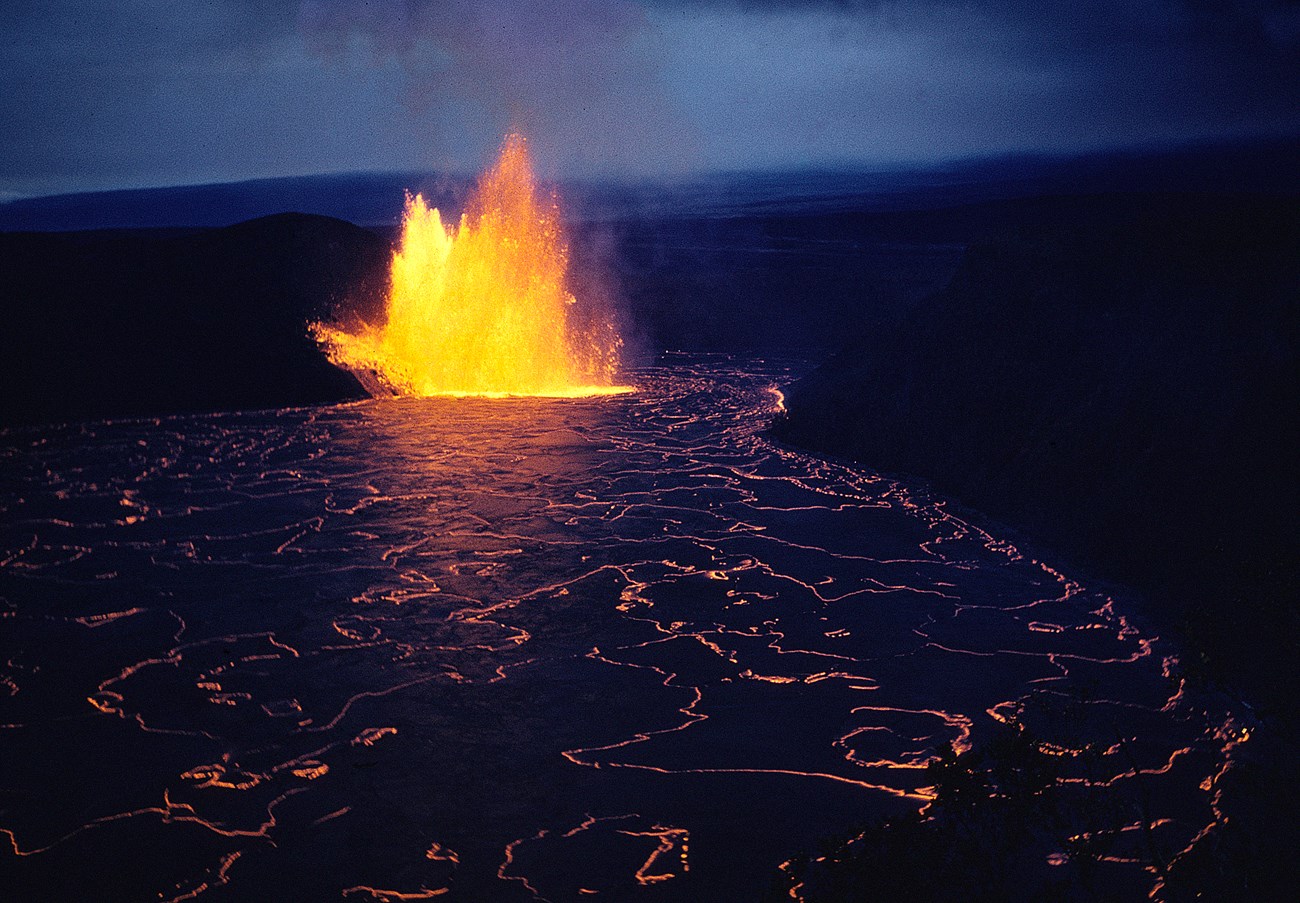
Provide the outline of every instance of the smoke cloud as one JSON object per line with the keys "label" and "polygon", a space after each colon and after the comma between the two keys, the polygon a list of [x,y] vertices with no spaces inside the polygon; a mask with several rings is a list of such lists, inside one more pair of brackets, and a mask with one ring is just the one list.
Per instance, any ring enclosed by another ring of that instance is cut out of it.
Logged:
{"label": "smoke cloud", "polygon": [[696,164],[690,126],[667,101],[661,74],[662,42],[641,5],[625,0],[522,0],[487,2],[432,0],[373,6],[342,0],[309,0],[302,6],[301,23],[310,45],[328,59],[361,52],[374,61],[397,60],[407,80],[401,101],[408,116],[436,130],[436,141],[454,166],[494,145],[506,130],[518,129],[528,134],[544,172],[678,172]]}
{"label": "smoke cloud", "polygon": [[1280,0],[1084,0],[1064,5],[1028,0],[484,0],[306,0],[276,3],[230,0],[201,4],[129,0],[107,6],[92,0],[12,0],[0,9],[0,196],[357,170],[477,171],[491,159],[506,130],[526,131],[543,176],[644,176],[705,170],[828,165],[888,166],[994,153],[1055,153],[1300,133],[1300,5]]}

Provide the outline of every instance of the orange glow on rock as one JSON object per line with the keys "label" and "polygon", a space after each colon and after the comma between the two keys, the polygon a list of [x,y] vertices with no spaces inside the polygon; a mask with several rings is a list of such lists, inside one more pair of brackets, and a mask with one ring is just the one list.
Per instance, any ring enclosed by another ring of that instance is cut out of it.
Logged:
{"label": "orange glow on rock", "polygon": [[496,165],[482,179],[457,225],[445,225],[438,209],[429,207],[421,195],[407,196],[400,248],[393,254],[385,323],[350,332],[318,322],[312,329],[334,363],[401,395],[520,396],[574,397],[631,391],[615,384],[622,341],[610,321],[575,315],[576,300],[567,287],[568,249],[559,221],[558,200],[540,201],[524,137],[514,134],[507,137]]}

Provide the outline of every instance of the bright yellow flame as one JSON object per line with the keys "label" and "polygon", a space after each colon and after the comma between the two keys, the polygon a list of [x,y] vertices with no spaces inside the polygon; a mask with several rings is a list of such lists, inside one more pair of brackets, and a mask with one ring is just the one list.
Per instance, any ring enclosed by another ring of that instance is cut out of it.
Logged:
{"label": "bright yellow flame", "polygon": [[404,395],[544,396],[573,397],[631,391],[615,384],[622,341],[610,322],[579,323],[573,313],[575,299],[566,286],[568,251],[560,226],[557,201],[539,202],[526,143],[520,135],[509,135],[494,168],[483,177],[458,226],[444,226],[438,209],[429,207],[421,195],[407,196],[400,248],[393,255],[385,324],[379,327],[365,326],[355,333],[318,323],[312,329],[334,363],[361,374],[372,374],[389,389]]}

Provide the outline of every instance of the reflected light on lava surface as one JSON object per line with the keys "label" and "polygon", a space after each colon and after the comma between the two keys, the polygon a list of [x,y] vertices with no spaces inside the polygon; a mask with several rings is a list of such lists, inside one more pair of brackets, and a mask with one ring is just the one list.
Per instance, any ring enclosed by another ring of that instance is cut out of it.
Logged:
{"label": "reflected light on lava surface", "polygon": [[568,249],[559,220],[557,198],[539,199],[525,139],[514,133],[506,138],[497,164],[482,179],[457,225],[445,225],[438,209],[429,207],[421,195],[407,196],[400,248],[393,254],[385,323],[351,332],[319,322],[312,330],[334,363],[401,395],[524,396],[572,397],[624,393],[632,388],[615,384],[622,342],[610,320],[597,316],[580,317],[576,300],[567,287]]}

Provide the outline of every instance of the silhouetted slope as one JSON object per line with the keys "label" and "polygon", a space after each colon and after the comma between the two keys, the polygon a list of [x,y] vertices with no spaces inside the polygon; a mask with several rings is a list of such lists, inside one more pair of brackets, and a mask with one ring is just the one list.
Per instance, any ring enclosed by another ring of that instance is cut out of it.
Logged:
{"label": "silhouetted slope", "polygon": [[[1141,191],[1184,191],[1294,194],[1300,190],[1300,142],[1295,136],[1070,155],[1013,155],[971,158],[909,168],[740,171],[641,181],[584,180],[562,183],[559,190],[566,210],[582,219],[634,221],[665,218],[760,217],[770,213],[856,211],[922,211],[1003,199]],[[218,227],[279,211],[296,210],[331,216],[366,225],[395,225],[400,217],[403,191],[419,192],[442,210],[459,210],[473,180],[450,173],[394,172],[390,173],[343,173],[258,179],[238,182],[102,191],[24,198],[0,202],[0,230],[79,230],[117,228]]]}
{"label": "silhouetted slope", "polygon": [[860,207],[818,211],[768,204],[763,210],[730,217],[668,217],[604,224],[604,232],[587,224],[574,230],[576,272],[583,272],[584,247],[615,241],[616,276],[639,337],[650,347],[698,351],[827,354],[861,334],[898,331],[900,317],[950,281],[968,245],[994,240],[1031,241],[1067,223],[1086,223],[1097,235],[1125,228],[1155,204],[1173,208],[1183,217],[1218,217],[1225,201],[1215,195],[1148,194],[1140,195],[1067,195],[993,200],[921,210],[883,211]]}
{"label": "silhouetted slope", "polygon": [[[1112,576],[1148,590],[1166,613],[1186,622],[1197,645],[1230,672],[1260,688],[1280,677],[1294,684],[1297,612],[1291,553],[1295,537],[1296,302],[1300,301],[1300,211],[1293,202],[1163,199],[1124,199],[1128,223],[1109,217],[1039,229],[972,246],[948,288],[914,310],[898,331],[870,335],[842,351],[789,392],[789,415],[776,431],[789,441],[852,457],[882,469],[910,472]],[[1289,693],[1278,691],[1273,701],[1290,706]]]}
{"label": "silhouetted slope", "polygon": [[356,379],[327,363],[306,331],[307,324],[347,299],[350,306],[373,309],[386,278],[388,243],[374,234],[336,219],[285,213],[211,231],[0,234],[0,296],[5,312],[5,328],[0,331],[0,376],[4,384],[0,423],[29,422],[121,415],[290,405],[347,399],[364,395]]}

